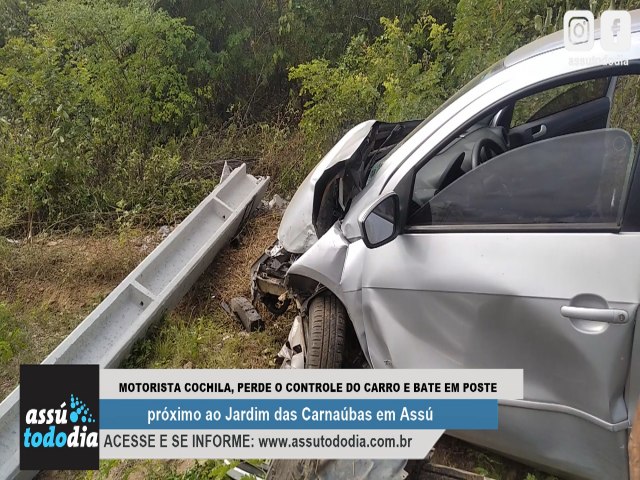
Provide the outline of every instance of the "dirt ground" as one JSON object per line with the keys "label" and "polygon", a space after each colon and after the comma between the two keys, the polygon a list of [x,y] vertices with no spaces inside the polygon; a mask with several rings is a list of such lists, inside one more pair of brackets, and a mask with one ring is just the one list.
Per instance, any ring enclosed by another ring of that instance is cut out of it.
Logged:
{"label": "dirt ground", "polygon": [[[0,398],[4,398],[17,385],[19,363],[39,363],[166,235],[166,228],[159,231],[125,230],[121,232],[89,235],[75,234],[38,236],[31,243],[15,242],[0,238]],[[266,320],[265,331],[248,334],[220,305],[236,296],[249,296],[249,268],[275,237],[281,213],[277,211],[264,211],[248,223],[241,235],[223,250],[174,311],[152,328],[147,338],[137,343],[123,367],[152,368],[274,368],[276,354],[286,339],[293,316],[292,312],[276,319],[264,310],[260,312]],[[83,474],[71,472],[42,472],[39,478],[103,478],[111,480],[153,478],[173,479],[222,478],[227,468],[222,462],[166,461],[102,461],[100,471]],[[434,461],[502,480],[547,480],[555,478],[448,437],[443,437],[436,447]]]}

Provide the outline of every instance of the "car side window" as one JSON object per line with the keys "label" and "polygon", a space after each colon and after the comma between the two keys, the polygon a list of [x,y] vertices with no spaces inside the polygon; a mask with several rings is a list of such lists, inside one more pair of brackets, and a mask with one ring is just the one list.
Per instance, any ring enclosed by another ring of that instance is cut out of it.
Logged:
{"label": "car side window", "polygon": [[605,96],[609,85],[609,78],[599,78],[580,82],[563,85],[523,98],[515,103],[511,124],[511,128],[537,120]]}
{"label": "car side window", "polygon": [[408,225],[539,225],[543,224],[556,225],[577,224],[614,225],[619,223],[634,155],[633,143],[628,133],[620,129],[603,129],[594,131],[577,133],[540,141],[509,151],[490,160],[466,174],[438,193],[410,217]]}

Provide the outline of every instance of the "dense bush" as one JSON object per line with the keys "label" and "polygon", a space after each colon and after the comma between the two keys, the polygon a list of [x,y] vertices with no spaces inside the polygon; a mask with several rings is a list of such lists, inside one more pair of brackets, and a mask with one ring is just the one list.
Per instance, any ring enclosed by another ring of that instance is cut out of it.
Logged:
{"label": "dense bush", "polygon": [[[540,36],[562,27],[562,17],[565,7],[565,1],[537,0],[526,2],[511,0],[496,2],[492,0],[460,0],[454,7],[456,19],[449,23],[444,23],[427,14],[420,16],[411,24],[383,17],[380,21],[383,33],[372,39],[360,34],[354,37],[340,58],[333,62],[326,59],[313,60],[291,69],[290,78],[300,84],[300,93],[305,100],[303,117],[300,125],[311,140],[313,154],[327,147],[349,124],[369,118],[391,121],[426,117],[449,96],[483,70],[512,51]],[[598,9],[597,1],[580,7]]]}
{"label": "dense bush", "polygon": [[191,83],[190,78],[198,65],[194,29],[163,11],[136,4],[122,6],[104,1],[87,3],[74,0],[49,1],[33,10],[34,23],[30,37],[11,37],[0,51],[0,154],[2,159],[0,208],[2,227],[26,220],[30,231],[34,221],[55,222],[89,211],[108,211],[120,204],[148,207],[158,203],[169,208],[179,195],[157,198],[171,193],[171,184],[182,167],[170,140],[190,132],[201,125],[196,107],[198,96],[207,96],[207,90]]}
{"label": "dense bush", "polygon": [[371,118],[390,121],[414,118],[423,118],[445,100],[448,90],[444,76],[450,69],[451,58],[447,49],[451,37],[447,27],[437,23],[433,17],[425,15],[405,31],[401,27],[400,20],[380,19],[384,29],[382,34],[370,42],[362,35],[353,38],[344,55],[334,65],[326,60],[314,60],[291,69],[290,79],[300,82],[300,94],[308,98],[300,125],[317,148],[325,146],[327,139],[334,140],[348,125]]}
{"label": "dense bush", "polygon": [[290,86],[286,78],[289,67],[317,58],[334,60],[340,57],[353,36],[360,35],[373,39],[383,31],[379,21],[380,17],[399,18],[403,27],[409,25],[424,12],[428,12],[441,22],[452,22],[455,9],[454,0],[236,0],[225,2],[213,2],[209,0],[158,0],[157,6],[165,9],[173,16],[186,18],[188,24],[193,25],[210,48],[211,53],[206,59],[211,68],[209,77],[214,92],[208,112],[214,114],[214,119],[239,114],[243,121],[270,121],[280,110],[280,105],[288,101]]}
{"label": "dense bush", "polygon": [[[445,0],[241,0],[226,2],[195,0],[0,0],[0,233],[30,234],[43,228],[65,228],[109,223],[172,222],[187,213],[214,184],[224,160],[251,162],[253,172],[273,175],[277,190],[290,194],[327,147],[351,125],[366,119],[396,120],[425,117],[479,71],[524,43],[559,28],[565,8],[590,8],[596,12],[611,6],[604,0],[579,0],[568,5],[564,0]],[[636,8],[639,0],[624,0],[620,8]]]}

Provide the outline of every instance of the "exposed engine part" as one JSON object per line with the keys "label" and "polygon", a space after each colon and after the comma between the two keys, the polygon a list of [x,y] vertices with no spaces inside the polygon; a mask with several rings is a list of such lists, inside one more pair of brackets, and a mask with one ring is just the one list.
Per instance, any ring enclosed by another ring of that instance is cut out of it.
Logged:
{"label": "exposed engine part", "polygon": [[288,308],[291,302],[284,284],[284,279],[287,272],[292,263],[298,257],[285,250],[277,241],[254,263],[251,269],[251,282],[252,300],[254,304],[259,300],[264,304],[268,311],[277,316],[282,315]]}
{"label": "exposed engine part", "polygon": [[261,300],[267,309],[273,314],[277,316],[284,314],[287,310],[291,302],[291,299],[287,297],[287,293],[283,293],[280,297],[276,297],[272,295],[268,294],[263,296]]}
{"label": "exposed engine part", "polygon": [[352,156],[344,162],[339,162],[326,170],[318,180],[315,186],[312,217],[314,227],[318,238],[325,234],[336,221],[343,218],[353,199],[364,188],[372,173],[376,172],[380,167],[380,161],[403,139],[412,132],[421,121],[416,119],[408,122],[392,123],[376,122],[367,136]]}

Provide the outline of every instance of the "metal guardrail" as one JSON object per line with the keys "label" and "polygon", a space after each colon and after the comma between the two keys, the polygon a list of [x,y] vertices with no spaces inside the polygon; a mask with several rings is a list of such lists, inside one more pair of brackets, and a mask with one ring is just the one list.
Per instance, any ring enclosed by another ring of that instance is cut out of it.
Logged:
{"label": "metal guardrail", "polygon": [[[116,368],[130,351],[135,341],[143,336],[151,325],[178,302],[204,271],[224,245],[236,235],[264,195],[269,178],[256,178],[248,174],[244,164],[228,175],[161,244],[132,271],[100,304],[42,363],[47,364],[99,364],[101,368]],[[32,478],[37,471],[19,471],[19,386],[0,405],[0,479]]]}

